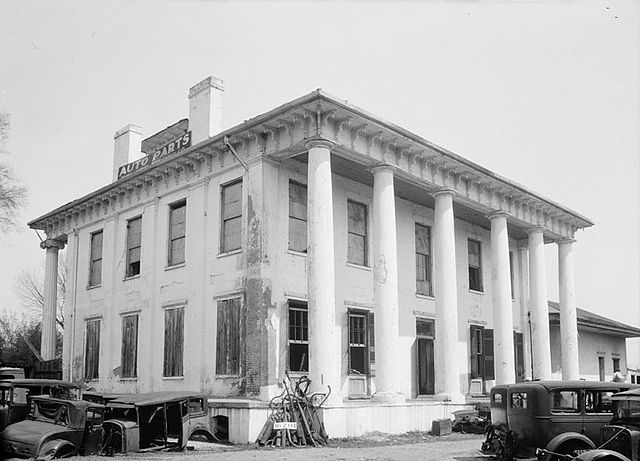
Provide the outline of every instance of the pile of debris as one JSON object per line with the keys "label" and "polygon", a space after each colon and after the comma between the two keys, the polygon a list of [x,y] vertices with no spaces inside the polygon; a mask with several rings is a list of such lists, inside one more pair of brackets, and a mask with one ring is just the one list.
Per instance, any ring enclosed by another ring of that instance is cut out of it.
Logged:
{"label": "pile of debris", "polygon": [[309,393],[310,379],[305,376],[301,377],[294,386],[288,374],[283,382],[284,389],[282,393],[271,400],[269,405],[271,412],[256,441],[260,446],[273,446],[280,447],[290,446],[297,447],[325,445],[329,439],[323,424],[321,408],[332,391],[330,386],[327,393]]}

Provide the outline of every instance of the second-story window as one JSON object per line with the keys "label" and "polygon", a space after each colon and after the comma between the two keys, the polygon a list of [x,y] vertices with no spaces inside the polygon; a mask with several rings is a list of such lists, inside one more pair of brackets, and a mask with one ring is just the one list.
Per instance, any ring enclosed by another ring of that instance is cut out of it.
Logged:
{"label": "second-story window", "polygon": [[186,222],[186,200],[184,200],[170,205],[169,222],[169,238],[168,261],[168,266],[172,266],[184,263],[185,259]]}
{"label": "second-story window", "polygon": [[126,277],[132,277],[140,274],[141,254],[141,231],[142,217],[138,217],[127,221],[127,254]]}
{"label": "second-story window", "polygon": [[481,259],[481,243],[476,240],[468,239],[468,262],[469,284],[469,289],[476,291],[483,291],[482,277],[481,268],[482,270]]}
{"label": "second-story window", "polygon": [[348,210],[348,249],[347,262],[362,266],[368,266],[368,243],[367,220],[367,207],[363,204],[349,200],[347,204]]}
{"label": "second-story window", "polygon": [[415,224],[415,242],[416,264],[416,290],[418,294],[432,296],[431,261],[430,228],[419,224]]}
{"label": "second-story window", "polygon": [[289,249],[295,251],[307,253],[307,187],[303,185],[290,181],[289,184]]}
{"label": "second-story window", "polygon": [[103,232],[102,230],[91,234],[90,264],[89,273],[89,279],[88,286],[96,286],[101,284],[102,262]]}
{"label": "second-story window", "polygon": [[242,181],[238,181],[222,187],[222,214],[221,245],[221,252],[223,253],[239,249],[241,248],[242,224]]}

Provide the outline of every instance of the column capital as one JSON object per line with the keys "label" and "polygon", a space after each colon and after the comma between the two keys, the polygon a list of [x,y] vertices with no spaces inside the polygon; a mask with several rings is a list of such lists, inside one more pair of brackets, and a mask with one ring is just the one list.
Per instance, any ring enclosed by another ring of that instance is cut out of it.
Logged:
{"label": "column capital", "polygon": [[305,143],[305,148],[310,149],[317,147],[323,147],[331,150],[336,146],[334,142],[326,138],[318,137],[308,139]]}
{"label": "column capital", "polygon": [[393,174],[396,170],[398,168],[393,165],[386,163],[380,163],[369,167],[369,171],[375,175],[376,172],[381,171],[388,171],[392,173]]}
{"label": "column capital", "polygon": [[52,249],[62,250],[65,246],[65,243],[58,240],[52,239],[46,239],[40,243],[40,247],[45,250]]}
{"label": "column capital", "polygon": [[533,233],[540,233],[544,234],[544,228],[545,227],[537,225],[539,226],[530,227],[532,228],[527,229],[527,234],[529,235]]}
{"label": "column capital", "polygon": [[509,215],[506,211],[500,210],[496,210],[486,215],[488,219],[492,220],[495,219],[500,218],[504,218],[506,219]]}
{"label": "column capital", "polygon": [[441,188],[431,194],[435,197],[442,195],[445,195],[454,196],[458,193],[453,189],[444,187],[446,188]]}
{"label": "column capital", "polygon": [[557,244],[559,245],[563,245],[572,244],[576,242],[576,239],[572,238],[564,238],[556,241]]}
{"label": "column capital", "polygon": [[517,240],[516,243],[517,249],[522,250],[528,251],[528,240],[526,239],[519,239],[521,240]]}

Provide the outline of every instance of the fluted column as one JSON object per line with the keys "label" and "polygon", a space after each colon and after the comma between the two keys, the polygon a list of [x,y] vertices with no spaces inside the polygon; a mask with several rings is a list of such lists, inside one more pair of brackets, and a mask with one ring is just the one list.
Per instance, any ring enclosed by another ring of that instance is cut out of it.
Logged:
{"label": "fluted column", "polygon": [[434,245],[435,293],[436,314],[435,329],[435,357],[437,369],[435,379],[435,393],[444,400],[464,401],[464,397],[460,391],[460,376],[458,351],[459,347],[458,317],[455,245],[453,202],[452,198],[455,193],[452,189],[443,189],[435,194]]}
{"label": "fluted column", "polygon": [[375,328],[376,342],[376,392],[374,396],[377,400],[392,401],[403,400],[402,389],[400,381],[402,375],[400,366],[401,362],[398,350],[399,329],[398,312],[398,290],[396,220],[394,182],[393,170],[388,166],[382,166],[373,169],[374,176],[373,199],[373,224],[374,230],[373,239],[374,261],[374,300],[376,323],[382,327]]}
{"label": "fluted column", "polygon": [[57,302],[58,266],[58,253],[60,249],[64,248],[64,243],[59,240],[48,239],[40,243],[40,247],[46,251],[44,290],[44,307],[42,324],[40,353],[44,360],[50,360],[55,358],[56,350],[56,324]]}
{"label": "fluted column", "polygon": [[309,359],[309,374],[314,391],[326,391],[329,385],[332,391],[330,403],[340,401],[341,377],[341,359],[339,330],[336,324],[334,242],[331,161],[332,142],[322,139],[315,139],[307,142],[308,154],[308,281]]}
{"label": "fluted column", "polygon": [[559,281],[560,326],[562,364],[562,380],[575,380],[579,379],[579,363],[577,321],[574,275],[573,254],[573,244],[575,241],[570,239],[558,241]]}
{"label": "fluted column", "polygon": [[547,290],[546,283],[545,256],[543,230],[540,226],[529,230],[530,305],[532,345],[533,379],[547,380],[552,378],[551,369],[550,343]]}
{"label": "fluted column", "polygon": [[507,384],[515,382],[515,369],[513,335],[513,320],[511,294],[511,284],[507,222],[507,213],[499,212],[489,216],[491,223],[492,282],[493,319],[494,323],[494,338],[495,372],[496,384]]}

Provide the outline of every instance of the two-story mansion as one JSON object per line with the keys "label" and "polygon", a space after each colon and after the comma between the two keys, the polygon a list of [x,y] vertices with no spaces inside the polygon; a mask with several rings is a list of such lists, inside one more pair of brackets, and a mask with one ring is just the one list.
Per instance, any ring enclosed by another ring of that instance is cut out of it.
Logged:
{"label": "two-story mansion", "polygon": [[[253,399],[241,417],[251,421],[251,411],[280,392],[284,373],[309,375],[316,390],[332,389],[324,419],[332,436],[384,428],[387,419],[396,431],[430,428],[430,421],[465,403],[465,394],[486,392],[492,384],[513,382],[524,377],[552,378],[544,248],[548,243],[559,246],[560,317],[563,379],[579,379],[573,257],[575,231],[593,225],[587,218],[397,126],[318,90],[221,132],[222,82],[210,76],[189,91],[189,117],[142,141],[140,128],[130,125],[115,133],[113,182],[30,222],[29,227],[46,231],[46,298],[50,316],[55,314],[57,253],[66,245],[68,258],[67,293],[63,356],[64,377],[104,391],[125,392],[185,389],[204,391],[213,398]],[[43,339],[44,358],[52,357],[54,322],[49,320]],[[386,417],[370,417],[384,409]]]}

